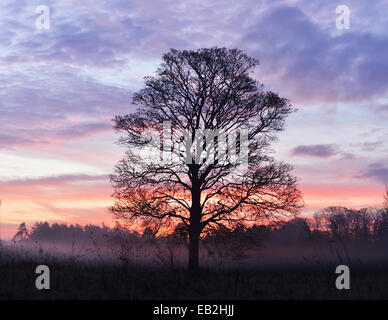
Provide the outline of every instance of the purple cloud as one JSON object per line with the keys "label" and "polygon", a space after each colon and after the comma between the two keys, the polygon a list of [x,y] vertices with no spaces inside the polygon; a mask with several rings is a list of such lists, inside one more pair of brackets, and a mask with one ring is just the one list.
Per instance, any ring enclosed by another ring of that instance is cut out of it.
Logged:
{"label": "purple cloud", "polygon": [[[334,36],[314,22],[298,7],[279,6],[265,11],[255,23],[250,26],[241,41],[241,45],[250,48],[251,52],[261,60],[264,75],[273,73],[278,75],[276,80],[279,88],[286,90],[290,93],[293,99],[300,101],[367,101],[373,97],[388,93],[388,61],[385,57],[388,52],[388,37],[365,32],[348,30]],[[333,23],[332,31],[336,31]]]}
{"label": "purple cloud", "polygon": [[0,132],[0,149],[8,149],[16,145],[22,146],[29,145],[33,144],[34,142],[33,140],[22,137],[14,136],[6,134],[1,134]]}
{"label": "purple cloud", "polygon": [[311,157],[326,158],[331,157],[337,154],[339,152],[338,151],[335,145],[331,144],[323,144],[321,145],[301,145],[296,147],[292,150],[291,154],[295,156],[306,156]]}
{"label": "purple cloud", "polygon": [[44,177],[36,178],[16,179],[14,180],[0,181],[0,188],[2,184],[9,186],[30,186],[51,185],[65,184],[72,183],[83,182],[87,181],[96,183],[97,182],[109,182],[109,175],[102,175],[104,174],[97,175],[93,175],[80,174],[76,175],[65,175]]}
{"label": "purple cloud", "polygon": [[358,175],[357,174],[356,178],[363,178],[372,179],[380,182],[386,185],[388,184],[388,167],[386,163],[374,163],[372,164],[371,164],[364,170]]}

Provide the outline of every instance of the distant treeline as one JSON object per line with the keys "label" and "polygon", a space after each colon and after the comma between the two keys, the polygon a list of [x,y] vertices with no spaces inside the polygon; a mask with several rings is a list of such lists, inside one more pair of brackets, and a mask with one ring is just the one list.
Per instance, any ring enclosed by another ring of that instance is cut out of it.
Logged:
{"label": "distant treeline", "polygon": [[[270,238],[279,241],[291,241],[314,240],[318,241],[329,240],[375,242],[388,241],[388,209],[365,208],[357,210],[343,207],[329,207],[317,213],[311,218],[303,218],[299,217],[285,221],[279,221],[268,224],[258,225],[248,228],[237,228],[233,230],[222,228],[210,232],[203,238],[203,242],[212,241],[242,241],[260,243]],[[36,222],[29,231],[24,222],[20,225],[13,241],[53,242],[62,243],[92,241],[96,244],[102,244],[115,238],[152,241],[158,239],[168,239],[183,243],[187,240],[187,233],[183,225],[179,224],[171,234],[162,236],[157,234],[157,230],[146,228],[142,234],[132,231],[117,227],[111,228],[105,225],[101,226],[91,225],[84,226],[42,222]]]}

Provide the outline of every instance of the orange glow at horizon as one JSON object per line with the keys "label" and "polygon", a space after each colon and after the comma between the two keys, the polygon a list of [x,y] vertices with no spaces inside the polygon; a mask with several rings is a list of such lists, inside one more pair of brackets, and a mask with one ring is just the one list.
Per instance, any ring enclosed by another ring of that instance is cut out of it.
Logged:
{"label": "orange glow at horizon", "polygon": [[[81,225],[92,224],[114,226],[111,212],[107,209],[113,204],[114,199],[110,196],[113,190],[107,179],[91,177],[91,181],[86,180],[81,182],[77,181],[59,181],[36,183],[29,186],[27,182],[23,184],[0,182],[0,193],[2,197],[1,215],[2,237],[8,239],[12,237],[18,225],[22,222],[26,222],[28,227],[38,221],[43,221]],[[302,216],[310,216],[315,212],[328,206],[346,206],[355,208],[378,205],[382,202],[382,190],[377,186],[366,185],[362,186],[351,186],[347,185],[337,186],[307,184],[302,184],[301,188],[306,206],[302,212]]]}

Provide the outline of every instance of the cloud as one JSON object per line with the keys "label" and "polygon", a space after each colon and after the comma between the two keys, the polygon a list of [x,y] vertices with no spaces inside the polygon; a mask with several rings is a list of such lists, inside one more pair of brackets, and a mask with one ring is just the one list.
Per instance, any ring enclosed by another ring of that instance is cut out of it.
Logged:
{"label": "cloud", "polygon": [[[265,76],[273,74],[276,78],[277,87],[290,93],[292,99],[300,101],[325,101],[330,102],[337,101],[351,101],[355,102],[366,101],[379,96],[388,94],[388,61],[385,57],[388,51],[388,36],[352,29],[335,34],[315,22],[299,8],[283,5],[268,9],[262,13],[259,19],[248,28],[241,40],[241,45],[247,47],[262,62],[261,73]],[[331,30],[335,30],[334,23]]]}
{"label": "cloud", "polygon": [[100,182],[109,183],[109,175],[99,174],[101,175],[74,174],[73,175],[66,175],[43,177],[36,178],[16,179],[12,180],[0,181],[0,186],[5,185],[9,187],[14,186],[40,186],[44,185],[47,186],[54,185],[54,186],[58,185],[62,185],[75,183],[82,182]]}
{"label": "cloud", "polygon": [[30,67],[25,69],[25,75],[21,72],[14,72],[8,76],[0,74],[0,82],[4,82],[0,108],[0,148],[10,148],[24,146],[30,147],[36,144],[46,144],[83,138],[112,130],[112,124],[111,120],[115,114],[128,113],[133,109],[130,98],[130,93],[128,89],[114,87],[89,78],[81,78],[69,70],[65,72],[51,69],[42,69]]}
{"label": "cloud", "polygon": [[20,146],[24,146],[33,144],[34,142],[33,140],[22,137],[15,136],[11,135],[5,134],[0,133],[0,149],[8,149],[12,147],[17,145]]}
{"label": "cloud", "polygon": [[355,143],[354,146],[359,147],[362,151],[369,152],[375,151],[381,147],[383,147],[385,141],[383,140],[379,140],[377,141],[368,141],[360,143]]}
{"label": "cloud", "polygon": [[338,151],[336,145],[330,144],[321,144],[317,145],[301,145],[294,148],[290,153],[294,156],[304,156],[322,158],[328,158],[338,154]]}
{"label": "cloud", "polygon": [[65,123],[57,127],[53,126],[53,128],[37,128],[10,130],[14,135],[0,134],[0,149],[12,149],[16,147],[35,147],[39,145],[45,145],[63,142],[67,142],[71,140],[81,139],[93,135],[112,130],[112,126],[110,122],[102,123],[81,123],[73,125]]}
{"label": "cloud", "polygon": [[112,126],[111,123],[81,123],[76,125],[66,127],[58,130],[54,129],[50,132],[53,132],[55,136],[61,139],[79,138],[107,131],[112,130]]}
{"label": "cloud", "polygon": [[357,176],[356,174],[356,178],[363,178],[372,179],[376,181],[380,182],[384,184],[388,184],[388,167],[386,163],[374,163],[369,165],[366,169],[361,171]]}

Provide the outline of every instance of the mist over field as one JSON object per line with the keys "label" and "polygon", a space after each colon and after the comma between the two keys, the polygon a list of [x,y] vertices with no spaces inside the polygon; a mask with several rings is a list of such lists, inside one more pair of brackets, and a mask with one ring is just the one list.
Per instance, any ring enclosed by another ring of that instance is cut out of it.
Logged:
{"label": "mist over field", "polygon": [[[201,241],[199,278],[190,276],[185,270],[187,259],[187,235],[180,225],[169,235],[158,235],[149,227],[141,234],[118,228],[41,223],[37,223],[30,228],[22,224],[12,241],[4,242],[0,252],[0,269],[3,282],[9,284],[0,288],[0,298],[44,299],[48,298],[83,299],[95,298],[144,299],[230,299],[296,299],[300,298],[335,299],[359,298],[365,299],[386,297],[388,257],[386,249],[388,244],[387,212],[380,209],[351,210],[339,207],[324,210],[311,219],[299,218],[232,231],[224,230],[204,236]],[[34,291],[31,279],[37,265],[45,264],[53,270],[52,281],[55,293],[50,295]],[[346,294],[334,288],[336,266],[346,264],[352,271],[352,291]],[[31,284],[26,283],[26,275]],[[222,286],[231,286],[231,290]]]}
{"label": "mist over field", "polygon": [[[386,246],[388,242],[387,219],[384,209],[370,209],[352,210],[334,206],[325,210],[310,219],[298,218],[269,224],[237,229],[230,231],[226,229],[204,235],[201,240],[200,255],[201,266],[213,268],[278,268],[284,266],[291,267],[326,267],[344,263],[362,266],[374,265],[387,262]],[[183,267],[187,259],[187,231],[179,224],[171,234],[160,235],[157,230],[146,227],[142,233],[134,232],[121,228],[110,228],[106,226],[53,224],[41,222],[36,224],[29,230],[23,223],[11,241],[3,241],[3,249],[8,255],[34,259],[44,256],[63,261],[68,260],[92,263],[96,262],[116,264],[125,263],[137,265],[176,267]]]}

